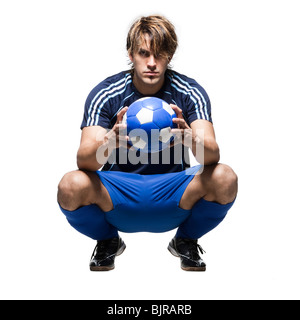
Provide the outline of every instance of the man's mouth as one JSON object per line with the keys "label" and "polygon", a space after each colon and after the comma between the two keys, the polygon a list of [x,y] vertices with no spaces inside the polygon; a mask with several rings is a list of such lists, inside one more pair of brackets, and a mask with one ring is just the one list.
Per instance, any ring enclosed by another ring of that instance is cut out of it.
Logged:
{"label": "man's mouth", "polygon": [[143,72],[148,76],[156,76],[160,73],[156,72],[150,71],[145,71],[147,72]]}

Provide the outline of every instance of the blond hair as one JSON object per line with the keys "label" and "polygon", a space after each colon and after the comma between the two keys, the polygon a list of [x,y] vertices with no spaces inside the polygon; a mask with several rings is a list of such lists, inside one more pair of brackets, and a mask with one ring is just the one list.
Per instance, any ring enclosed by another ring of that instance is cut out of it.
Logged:
{"label": "blond hair", "polygon": [[173,24],[163,16],[153,15],[147,17],[143,17],[137,20],[131,27],[128,33],[127,40],[127,48],[128,54],[133,56],[139,49],[145,41],[145,35],[148,35],[150,39],[150,49],[156,57],[161,56],[171,60],[177,48],[178,44],[177,36]]}

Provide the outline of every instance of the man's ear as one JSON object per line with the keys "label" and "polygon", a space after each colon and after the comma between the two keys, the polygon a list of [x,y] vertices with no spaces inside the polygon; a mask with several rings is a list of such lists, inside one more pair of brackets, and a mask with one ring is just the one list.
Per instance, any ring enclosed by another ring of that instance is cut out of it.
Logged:
{"label": "man's ear", "polygon": [[128,52],[128,55],[132,63],[133,63],[133,55],[132,54]]}

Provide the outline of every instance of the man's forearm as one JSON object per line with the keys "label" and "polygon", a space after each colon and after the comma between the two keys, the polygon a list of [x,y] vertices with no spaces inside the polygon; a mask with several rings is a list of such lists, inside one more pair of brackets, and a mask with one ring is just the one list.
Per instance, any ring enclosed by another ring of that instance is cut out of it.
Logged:
{"label": "man's forearm", "polygon": [[208,165],[215,164],[219,162],[220,158],[219,148],[215,140],[208,140],[202,139],[199,137],[197,137],[193,139],[192,148],[192,152],[194,156],[199,163],[204,165]]}
{"label": "man's forearm", "polygon": [[108,143],[104,143],[103,141],[101,142],[95,143],[91,143],[80,147],[80,148],[77,154],[77,164],[78,168],[82,170],[95,171],[100,169],[107,161],[112,151],[108,146]]}

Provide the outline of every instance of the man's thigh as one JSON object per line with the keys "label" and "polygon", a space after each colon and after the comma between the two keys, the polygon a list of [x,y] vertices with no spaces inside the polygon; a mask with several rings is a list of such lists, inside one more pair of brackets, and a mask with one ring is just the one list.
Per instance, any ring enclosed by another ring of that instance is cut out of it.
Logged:
{"label": "man's thigh", "polygon": [[213,188],[213,183],[212,178],[215,170],[220,164],[212,165],[205,166],[201,174],[197,174],[190,183],[186,189],[182,197],[180,202],[180,206],[182,209],[189,210],[194,206],[194,204],[202,198],[204,198],[209,201],[211,198],[210,193]]}
{"label": "man's thigh", "polygon": [[102,183],[98,176],[96,172],[92,172],[80,170],[76,170],[68,173],[63,177],[59,184],[58,189],[58,202],[64,209],[72,211],[82,206],[93,204],[97,204],[103,211],[110,211],[112,208],[112,204],[109,193]]}
{"label": "man's thigh", "polygon": [[237,179],[236,175],[232,169],[228,166],[224,164],[218,164],[205,166],[201,174],[196,175],[187,187],[181,199],[180,203],[180,207],[186,210],[190,210],[194,205],[198,201],[202,198],[208,201],[212,201],[217,202],[223,204],[230,202],[236,197],[237,189]]}

